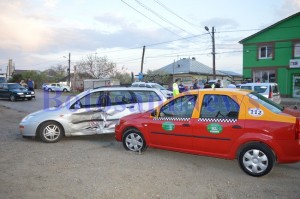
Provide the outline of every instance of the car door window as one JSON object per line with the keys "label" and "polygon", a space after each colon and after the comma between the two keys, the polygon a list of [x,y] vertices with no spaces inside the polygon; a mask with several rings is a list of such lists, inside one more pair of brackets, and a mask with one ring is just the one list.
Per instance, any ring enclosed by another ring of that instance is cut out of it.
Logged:
{"label": "car door window", "polygon": [[117,105],[121,105],[135,103],[134,97],[133,96],[130,92],[125,90],[120,90],[122,91],[109,91],[108,94],[109,102],[108,100],[108,105],[112,106]]}
{"label": "car door window", "polygon": [[82,98],[75,103],[72,108],[85,108],[100,107],[104,107],[106,103],[106,98],[105,92],[101,91],[102,92],[94,92],[87,95]]}
{"label": "car door window", "polygon": [[218,95],[206,94],[208,95],[204,95],[203,101],[201,107],[201,111],[200,118],[212,118],[233,119],[237,119],[238,117],[239,111],[239,107],[238,103],[233,100],[233,99],[226,95]]}
{"label": "car door window", "polygon": [[195,105],[197,99],[197,95],[186,95],[175,99],[171,101],[167,104],[162,107],[160,111],[159,117],[163,117],[190,118],[192,115]]}
{"label": "car door window", "polygon": [[138,103],[151,102],[162,101],[162,100],[156,92],[152,91],[133,91],[134,94],[136,98]]}

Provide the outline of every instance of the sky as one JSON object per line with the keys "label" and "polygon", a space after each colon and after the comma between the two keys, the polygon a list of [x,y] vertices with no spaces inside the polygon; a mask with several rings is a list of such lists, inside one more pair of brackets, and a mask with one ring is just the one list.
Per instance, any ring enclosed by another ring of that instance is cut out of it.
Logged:
{"label": "sky", "polygon": [[[96,55],[100,57],[106,57],[111,62],[116,63],[118,70],[137,73],[141,71],[141,62],[143,46],[145,46],[144,71],[158,69],[180,59],[195,57],[197,61],[212,67],[212,26],[215,30],[216,64],[216,70],[229,70],[242,74],[242,46],[239,41],[283,19],[300,11],[300,0],[211,0],[207,1],[201,0],[101,0],[0,0],[0,67],[7,66],[8,60],[12,59],[16,69],[27,70],[45,70],[58,65],[68,66],[68,54],[71,53],[71,71],[80,60],[90,55]],[[209,27],[209,32],[205,30],[205,26]]]}

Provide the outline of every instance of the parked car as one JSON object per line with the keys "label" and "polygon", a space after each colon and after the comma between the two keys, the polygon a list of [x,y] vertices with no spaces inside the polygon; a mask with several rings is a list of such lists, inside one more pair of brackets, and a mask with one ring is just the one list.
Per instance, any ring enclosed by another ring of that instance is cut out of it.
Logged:
{"label": "parked car", "polygon": [[241,89],[245,89],[254,91],[275,102],[279,104],[281,103],[281,98],[278,85],[277,83],[248,83],[244,84],[241,84],[240,87]]}
{"label": "parked car", "polygon": [[161,90],[161,91],[165,96],[167,98],[172,98],[173,96],[173,92],[168,90],[159,84],[150,82],[134,82],[133,84],[132,82],[132,87],[140,87],[155,88]]}
{"label": "parked car", "polygon": [[46,83],[43,83],[42,85],[42,89],[45,90],[46,90],[46,86],[50,84]]}
{"label": "parked car", "polygon": [[11,101],[15,101],[20,99],[22,100],[26,100],[24,99],[30,100],[35,97],[35,95],[34,91],[29,91],[25,88],[20,85],[21,84],[15,83],[0,83],[0,98],[3,99],[8,99]]}
{"label": "parked car", "polygon": [[300,161],[300,118],[285,113],[284,108],[270,100],[255,92],[247,90],[235,89],[202,89],[204,90],[190,91],[179,95],[174,99],[169,100],[155,109],[147,112],[129,115],[121,118],[115,129],[115,137],[117,141],[122,142],[125,149],[136,152],[144,151],[148,147],[182,152],[228,159],[237,159],[242,170],[249,175],[258,177],[268,174],[272,169],[275,162],[282,163],[290,163]]}
{"label": "parked car", "polygon": [[64,136],[75,136],[110,133],[114,133],[115,124],[118,122],[119,118],[133,113],[142,112],[152,109],[167,100],[161,92],[157,89],[145,88],[123,87],[105,87],[101,88],[88,90],[81,93],[62,104],[58,107],[54,107],[29,114],[20,122],[20,132],[24,137],[33,136],[39,136],[42,141],[50,143],[56,142]]}
{"label": "parked car", "polygon": [[55,91],[62,92],[70,92],[70,88],[69,86],[58,83],[52,83],[50,84],[49,84],[45,86],[45,90],[51,92]]}

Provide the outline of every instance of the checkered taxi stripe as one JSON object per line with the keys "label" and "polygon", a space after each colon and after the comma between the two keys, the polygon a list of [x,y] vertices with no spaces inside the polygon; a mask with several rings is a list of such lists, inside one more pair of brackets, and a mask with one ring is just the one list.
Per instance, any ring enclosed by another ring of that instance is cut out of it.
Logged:
{"label": "checkered taxi stripe", "polygon": [[153,120],[157,120],[172,121],[188,121],[191,119],[189,118],[183,118],[173,117],[175,118],[171,117],[161,117],[157,118],[153,118]]}
{"label": "checkered taxi stripe", "polygon": [[221,122],[232,123],[237,122],[237,119],[231,119],[217,118],[199,118],[198,121],[201,122]]}

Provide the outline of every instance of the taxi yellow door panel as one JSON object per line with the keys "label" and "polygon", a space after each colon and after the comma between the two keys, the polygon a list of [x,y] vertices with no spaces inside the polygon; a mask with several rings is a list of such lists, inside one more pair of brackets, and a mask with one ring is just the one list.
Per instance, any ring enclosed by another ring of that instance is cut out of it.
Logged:
{"label": "taxi yellow door panel", "polygon": [[193,123],[192,118],[193,113],[197,98],[197,95],[187,95],[175,99],[166,104],[159,110],[158,117],[153,118],[153,122],[151,122],[151,129],[149,129],[149,135],[150,143],[154,146],[171,149],[178,149],[193,150],[192,141],[193,129],[191,123]]}
{"label": "taxi yellow door panel", "polygon": [[200,106],[200,114],[198,118],[193,125],[194,127],[193,136],[194,134],[193,144],[196,151],[200,151],[201,153],[214,154],[228,154],[232,145],[238,137],[242,135],[244,127],[244,120],[239,119],[239,116],[243,117],[244,112],[240,111],[240,104],[235,100],[229,96],[225,95],[207,94],[203,96],[202,102]]}

